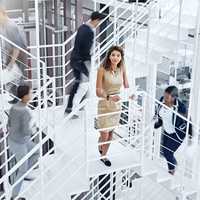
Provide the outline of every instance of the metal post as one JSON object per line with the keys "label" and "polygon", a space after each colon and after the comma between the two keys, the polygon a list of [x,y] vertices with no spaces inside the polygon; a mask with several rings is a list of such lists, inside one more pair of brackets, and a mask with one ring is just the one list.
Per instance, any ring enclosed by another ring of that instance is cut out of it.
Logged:
{"label": "metal post", "polygon": [[[104,31],[107,26],[107,25],[109,21],[109,19],[107,19],[100,25],[99,30],[100,33],[103,32],[99,38],[100,48],[104,47],[104,45],[107,44],[105,43],[109,41],[109,37],[106,41],[108,30],[108,29],[105,31]],[[110,9],[108,8],[110,7],[106,8],[103,12],[105,15],[109,15]],[[104,8],[106,5],[104,4],[100,4],[100,10]],[[101,60],[105,57],[106,53],[103,53],[100,58]]]}
{"label": "metal post", "polygon": [[[3,185],[5,192],[5,198],[8,199],[9,199],[10,196],[9,191],[9,177],[7,176],[8,168],[8,157],[7,152],[6,148],[7,150],[7,144],[6,135],[4,132],[3,139],[4,137],[3,142],[3,151],[5,151],[5,178],[3,184]],[[0,39],[0,94],[2,95],[1,100],[2,111],[4,111],[4,103],[3,99],[4,101],[3,92],[4,94],[3,85],[3,68],[2,51],[2,39]]]}
{"label": "metal post", "polygon": [[114,41],[114,45],[117,45],[119,43],[119,39],[117,33],[117,1],[115,0],[114,3],[114,22],[113,27],[114,25],[113,29],[113,33],[114,35],[113,34]]}
{"label": "metal post", "polygon": [[[72,20],[72,11],[71,0],[64,0],[64,28],[66,28],[64,34],[64,41],[66,41],[72,34],[74,30],[73,31]],[[67,55],[62,54],[63,58],[62,64],[63,66],[63,76],[65,76],[67,72],[71,69],[71,66],[69,65],[64,66],[68,60],[69,62],[70,56],[69,52]],[[69,42],[63,46],[63,51],[64,53],[71,49],[72,44],[73,43]],[[64,91],[63,95],[65,96],[69,91],[66,91],[70,89],[66,88],[65,89],[65,85],[66,81],[64,77],[63,82]]]}
{"label": "metal post", "polygon": [[145,148],[145,135],[146,119],[146,115],[147,101],[147,97],[149,97],[145,94],[143,94],[142,99],[143,97],[142,102],[143,106],[142,107],[143,111],[142,109],[142,142],[141,147],[142,145],[141,150],[141,174],[143,174],[143,166],[144,162]]}
{"label": "metal post", "polygon": [[[55,43],[58,44],[62,43],[62,34],[59,32],[62,28],[62,22],[60,12],[61,5],[61,1],[59,0],[54,0],[54,15],[55,35]],[[58,105],[63,104],[63,100],[61,99],[63,95],[63,89],[62,91],[63,83],[62,78],[59,78],[61,77],[63,77],[63,71],[61,67],[57,67],[55,71],[56,72],[55,77],[59,77],[56,80],[56,87],[58,87],[58,89],[56,89],[56,96],[58,97],[56,102],[57,102]],[[55,58],[55,62],[56,60],[55,66],[61,66],[62,64],[62,58],[58,57],[59,58]],[[58,55],[62,55],[62,50],[61,48],[57,48],[55,52]]]}
{"label": "metal post", "polygon": [[[41,3],[40,1],[39,12],[40,16],[39,16],[41,20],[40,21],[40,45],[45,45],[46,43],[46,34],[45,25],[46,21],[45,16],[45,3],[43,0]],[[40,50],[41,57],[46,57],[46,52],[45,50],[47,49],[43,48],[41,49]]]}
{"label": "metal post", "polygon": [[135,72],[137,70],[136,61],[136,51],[137,53],[136,49],[137,37],[136,38],[137,33],[136,28],[137,30],[137,21],[136,23],[137,14],[136,14],[138,11],[138,0],[136,1],[136,5],[132,4],[132,11],[131,9],[132,15],[132,20],[131,20],[134,25],[132,29],[132,33],[131,38],[134,42],[133,47],[132,56],[131,56],[133,59],[133,69],[128,72],[132,75],[130,76],[131,78],[131,82],[130,87],[134,87],[133,88],[136,86],[135,79],[136,81]]}
{"label": "metal post", "polygon": [[24,20],[24,22],[28,22],[29,20],[29,16],[28,5],[28,1],[24,1],[22,2],[23,6],[22,4],[23,8]]}
{"label": "metal post", "polygon": [[[52,14],[52,9],[53,5],[52,4],[52,0],[50,1],[46,1],[46,18],[47,24],[51,24],[53,23]],[[53,43],[52,36],[52,30],[51,30],[47,28],[46,29],[46,44],[51,44]],[[53,62],[53,58],[46,58],[46,62],[44,63],[47,63],[47,66],[55,66]],[[47,56],[52,56],[53,47],[51,48],[47,48]],[[52,69],[47,69],[47,72],[49,76],[54,76],[53,74],[53,70],[55,69],[50,68]]]}
{"label": "metal post", "polygon": [[[150,31],[152,15],[151,5],[149,5],[148,8],[148,25],[146,41],[146,47],[145,60],[145,64],[148,68],[147,87],[147,93],[150,94],[155,98],[156,94],[156,86],[157,70],[157,66],[155,63],[152,67],[149,62],[150,46],[150,39],[151,35]],[[146,125],[149,125],[154,114],[154,102],[152,99],[148,98],[146,102],[148,106],[149,105],[150,106],[148,110],[146,110],[146,120],[145,118]],[[153,129],[150,130],[151,134],[149,140],[148,148],[152,146],[153,134]],[[148,153],[151,157],[152,155],[152,149],[147,149],[150,151]]]}
{"label": "metal post", "polygon": [[84,114],[84,142],[85,150],[84,148],[85,156],[86,170],[86,174],[89,178],[89,168],[88,149],[89,148],[88,143],[88,136],[90,132],[90,128],[87,128],[91,125],[88,122],[90,118],[88,116],[88,104],[85,105]]}
{"label": "metal post", "polygon": [[183,5],[183,0],[179,0],[179,11],[178,20],[177,35],[177,40],[176,53],[175,68],[175,79],[174,81],[176,82],[170,84],[176,85],[178,84],[177,81],[177,73],[178,63],[179,65],[178,60],[179,62],[178,56],[179,58],[178,53],[180,45],[180,37],[181,29],[180,31],[181,27],[181,20]]}
{"label": "metal post", "polygon": [[66,26],[67,30],[64,35],[64,40],[68,40],[66,39],[69,38],[72,33],[71,18],[72,18],[71,9],[71,0],[64,0],[64,26]]}
{"label": "metal post", "polygon": [[198,111],[197,113],[198,108],[200,108],[200,96],[199,98],[200,92],[199,77],[200,73],[200,69],[199,67],[200,61],[199,56],[200,58],[200,31],[199,33],[200,27],[200,1],[199,3],[198,10],[196,20],[196,26],[195,37],[196,37],[195,41],[194,50],[194,54],[192,70],[192,79],[191,88],[189,105],[188,114],[192,119],[193,122],[198,126],[200,126],[200,115]]}
{"label": "metal post", "polygon": [[62,69],[63,73],[62,71],[63,77],[63,84],[62,82],[63,86],[63,93],[62,91],[63,95],[63,105],[65,102],[66,90],[65,86],[65,82],[66,78],[65,77],[66,73],[65,60],[65,46],[63,43],[62,48]]}
{"label": "metal post", "polygon": [[113,186],[113,181],[114,177],[112,171],[110,174],[110,194],[109,194],[111,199],[113,199],[114,192],[113,189],[114,189]]}
{"label": "metal post", "polygon": [[[145,94],[143,94],[142,98],[142,102],[143,106],[142,107],[143,111],[142,109],[142,134],[141,132],[142,136],[141,152],[141,174],[143,175],[144,170],[143,169],[144,164],[145,148],[145,126],[146,122],[145,124],[146,114],[147,98],[148,96]],[[142,186],[140,184],[139,193],[139,199],[142,200],[143,198]]]}
{"label": "metal post", "polygon": [[[44,1],[43,1],[38,4],[41,4],[37,7],[39,8],[38,15],[40,14],[39,19],[42,19],[42,22],[39,28],[40,28],[39,37],[39,45],[44,44],[46,44],[46,38],[45,21],[45,6]],[[42,76],[41,86],[44,86],[46,84],[47,80],[47,73],[46,64],[44,63],[40,63],[40,64],[42,68],[42,74],[40,70],[40,72]],[[48,106],[47,105],[47,88],[43,88],[45,89],[42,91],[41,92],[41,96],[42,94],[45,102],[44,107]],[[46,49],[44,48],[39,48],[39,52],[41,57],[46,57]],[[39,59],[41,58],[39,57],[38,57]],[[45,58],[44,61],[45,63]]]}
{"label": "metal post", "polygon": [[[37,50],[36,48],[37,58],[37,86],[39,91],[41,91],[41,85],[40,76],[41,78],[40,69],[40,33],[39,16],[39,0],[35,0],[35,13],[36,31],[36,42]],[[42,140],[41,123],[41,92],[39,92],[38,101],[39,111],[38,109],[39,115],[39,135],[40,153],[39,161],[40,173],[41,179],[40,183],[41,189],[41,199],[44,200],[44,182],[43,177],[44,179],[43,171],[43,167],[41,162],[42,160]]]}
{"label": "metal post", "polygon": [[77,30],[79,26],[83,23],[83,20],[82,13],[83,15],[82,10],[82,0],[75,0],[75,9],[76,23],[76,28]]}
{"label": "metal post", "polygon": [[[197,127],[196,128],[197,133],[193,137],[193,145],[196,145],[198,148],[199,142],[199,138],[198,131],[200,124],[200,115],[198,111],[200,107],[200,90],[199,79],[200,71],[199,67],[200,61],[200,32],[199,34],[200,26],[200,3],[198,0],[198,8],[196,18],[195,40],[194,51],[193,63],[192,68],[192,80],[191,87],[189,104],[188,115],[188,120],[191,117],[192,120]],[[199,159],[199,151],[196,156],[198,157],[194,158],[195,162],[196,162],[194,166],[194,172],[197,173],[194,178],[196,179],[195,181],[197,184],[197,188],[199,188],[200,186],[200,182],[199,167],[200,166]],[[197,199],[199,200],[200,198],[200,192],[198,191],[197,195]],[[188,135],[188,130],[187,133]],[[187,139],[187,134],[186,137]]]}
{"label": "metal post", "polygon": [[53,125],[53,137],[52,137],[54,149],[55,153],[57,153],[57,148],[56,133],[56,116],[55,112],[56,108],[55,109],[56,104],[56,100],[55,89],[56,85],[55,87],[55,80],[53,77],[52,82],[52,102],[51,109],[53,112],[53,122],[51,122]]}
{"label": "metal post", "polygon": [[[147,86],[147,92],[150,94],[156,89],[152,87],[152,81],[155,81],[151,79],[153,78],[152,69],[150,68],[149,61],[150,45],[150,22],[151,8],[147,8],[149,9],[148,15],[149,14],[148,28],[147,31],[146,43],[145,56],[145,64],[148,68]],[[154,91],[153,95],[155,93]]]}
{"label": "metal post", "polygon": [[94,0],[94,11],[97,11],[97,2],[98,1]]}

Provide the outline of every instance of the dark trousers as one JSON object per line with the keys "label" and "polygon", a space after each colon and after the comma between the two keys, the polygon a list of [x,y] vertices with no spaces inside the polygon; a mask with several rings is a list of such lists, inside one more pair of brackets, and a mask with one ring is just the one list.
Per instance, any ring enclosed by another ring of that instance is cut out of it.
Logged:
{"label": "dark trousers", "polygon": [[183,142],[177,137],[177,133],[169,134],[165,132],[164,132],[162,136],[162,147],[163,155],[167,161],[168,166],[168,170],[174,170],[176,165],[177,165],[177,162],[175,156],[174,158],[174,154],[177,150],[181,144]]}
{"label": "dark trousers", "polygon": [[81,72],[78,70],[74,69],[73,71],[75,79],[75,81],[74,85],[73,85],[71,90],[70,93],[67,106],[65,110],[65,112],[69,112],[67,113],[71,112],[73,105],[73,100],[76,93],[79,87],[81,79]]}
{"label": "dark trousers", "polygon": [[[101,200],[106,200],[104,199],[111,200],[115,200],[116,186],[115,188],[116,179],[115,174],[116,176],[116,172],[113,172],[113,174],[108,174],[100,175],[99,178],[99,182],[100,182],[99,186],[99,190],[102,195]],[[111,183],[115,185],[112,187],[111,188]],[[113,194],[111,197],[111,190]]]}

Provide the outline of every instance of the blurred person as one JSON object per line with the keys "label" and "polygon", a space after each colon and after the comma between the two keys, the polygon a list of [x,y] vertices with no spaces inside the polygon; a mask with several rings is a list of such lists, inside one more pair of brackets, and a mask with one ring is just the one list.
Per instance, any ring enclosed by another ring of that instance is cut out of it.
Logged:
{"label": "blurred person", "polygon": [[[9,134],[8,139],[8,143],[11,154],[14,154],[17,163],[29,153],[35,145],[35,143],[31,141],[31,137],[33,134],[33,130],[32,115],[31,111],[28,106],[28,104],[31,99],[31,88],[26,85],[22,85],[24,86],[19,86],[17,89],[17,95],[20,100],[15,104],[14,104],[10,110],[8,122],[8,128]],[[31,167],[37,162],[39,156],[37,151],[32,156],[21,165],[17,170],[16,176],[14,178],[14,183],[22,177],[28,170]],[[11,200],[15,199],[18,195],[21,189],[21,188],[23,181],[22,179],[13,189],[12,192],[12,196]],[[25,198],[20,197],[22,198],[17,198],[20,200],[25,200]]]}
{"label": "blurred person", "polygon": [[[2,59],[4,71],[4,81],[10,89],[11,93],[15,96],[17,95],[17,85],[21,84],[24,78],[20,79],[22,76],[27,77],[26,71],[27,61],[27,55],[16,47],[12,45],[8,42],[2,39],[1,44]],[[15,22],[9,18],[6,12],[6,9],[2,6],[0,6],[0,34],[18,46],[23,49],[26,49],[27,45],[26,44],[25,34],[21,31]],[[14,100],[8,102],[13,104],[17,102],[16,98],[12,99]]]}
{"label": "blurred person", "polygon": [[[174,155],[174,154],[180,146],[182,143],[186,135],[187,125],[187,121],[183,119],[175,113],[173,112],[176,112],[181,115],[185,117],[187,117],[187,111],[186,107],[178,97],[178,88],[175,86],[170,86],[165,89],[164,96],[159,100],[168,107],[165,107],[159,104],[159,105],[156,112],[157,118],[157,120],[155,124],[154,123],[154,128],[157,129],[161,127],[163,128],[163,132],[161,138],[161,147],[162,153],[166,160],[167,160],[168,168],[168,172],[173,175],[175,174],[175,170],[177,163],[177,161]],[[189,135],[191,139],[192,133],[192,128],[190,123],[189,126]]]}
{"label": "blurred person", "polygon": [[[115,126],[119,125],[120,117],[121,113],[120,90],[122,86],[129,88],[126,72],[124,64],[124,52],[120,47],[116,46],[112,46],[108,51],[105,59],[103,63],[98,70],[96,85],[96,94],[100,99],[98,103],[98,108],[97,129],[107,129],[100,131],[99,143],[107,142],[112,140],[113,132]],[[103,144],[98,146],[101,156],[106,156],[109,149],[110,144]],[[111,161],[107,158],[101,158],[100,160],[107,166],[111,166]],[[98,116],[102,114],[110,114],[106,116]],[[111,114],[114,112],[118,112],[120,113]]]}
{"label": "blurred person", "polygon": [[[75,78],[75,82],[70,92],[70,93],[67,106],[65,110],[65,114],[69,114],[75,106],[76,108],[88,91],[89,87],[89,76],[91,65],[91,52],[94,40],[94,30],[98,25],[100,22],[104,17],[104,15],[98,12],[93,12],[90,17],[90,21],[86,24],[82,24],[79,28],[76,35],[74,47],[72,53],[71,52],[70,64],[73,69],[74,76]],[[74,116],[75,118],[79,116]]]}

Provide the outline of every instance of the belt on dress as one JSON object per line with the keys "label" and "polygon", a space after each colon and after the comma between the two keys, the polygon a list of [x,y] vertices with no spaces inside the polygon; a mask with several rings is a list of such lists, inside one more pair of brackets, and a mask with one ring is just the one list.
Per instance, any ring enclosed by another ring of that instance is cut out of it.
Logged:
{"label": "belt on dress", "polygon": [[[107,95],[112,96],[113,96],[121,94],[119,93],[114,93],[110,94]],[[106,100],[106,98],[101,98],[100,96],[99,100]]]}

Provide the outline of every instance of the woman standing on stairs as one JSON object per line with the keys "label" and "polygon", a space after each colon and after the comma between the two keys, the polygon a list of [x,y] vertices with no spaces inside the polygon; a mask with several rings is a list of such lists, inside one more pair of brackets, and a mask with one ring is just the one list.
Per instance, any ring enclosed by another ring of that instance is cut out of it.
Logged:
{"label": "woman standing on stairs", "polygon": [[[121,107],[120,98],[119,93],[120,95],[120,88],[124,85],[125,89],[129,87],[124,64],[124,53],[121,48],[117,46],[112,46],[108,51],[105,59],[103,63],[98,70],[96,86],[96,94],[100,99],[98,103],[98,116],[97,123],[98,129],[103,129],[100,133],[99,143],[107,142],[112,140],[113,131],[115,127],[119,124]],[[105,157],[108,151],[110,144],[103,144],[98,146],[101,157],[102,155],[101,161],[107,166],[111,166],[111,162]],[[106,116],[105,114],[110,114]],[[104,116],[100,116],[103,114]]]}

